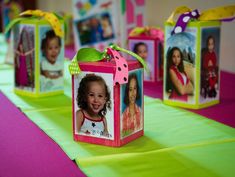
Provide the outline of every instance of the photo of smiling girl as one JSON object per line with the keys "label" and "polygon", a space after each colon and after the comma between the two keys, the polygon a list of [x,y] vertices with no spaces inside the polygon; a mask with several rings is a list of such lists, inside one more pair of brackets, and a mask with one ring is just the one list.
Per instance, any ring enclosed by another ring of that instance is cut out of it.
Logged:
{"label": "photo of smiling girl", "polygon": [[107,111],[111,109],[111,103],[110,92],[106,83],[104,79],[100,76],[93,74],[86,74],[82,79],[79,85],[77,93],[77,105],[80,109],[76,111],[76,122],[77,130],[79,134],[83,134],[88,136],[103,137],[109,137],[110,135],[108,131],[107,121],[105,116],[106,116]]}
{"label": "photo of smiling girl", "polygon": [[41,79],[40,85],[41,91],[45,92],[46,91],[58,90],[63,89],[63,71],[64,67],[62,58],[59,56],[61,51],[62,43],[61,38],[55,34],[54,30],[50,30],[45,33],[45,36],[42,40],[41,45],[41,49],[43,56],[40,66],[41,68],[41,75],[40,79]]}

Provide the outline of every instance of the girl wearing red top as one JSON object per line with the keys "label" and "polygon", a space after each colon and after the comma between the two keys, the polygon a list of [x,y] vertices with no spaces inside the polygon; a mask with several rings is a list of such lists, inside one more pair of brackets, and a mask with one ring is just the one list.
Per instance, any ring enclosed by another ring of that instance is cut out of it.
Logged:
{"label": "girl wearing red top", "polygon": [[167,70],[167,84],[166,88],[169,93],[170,91],[170,95],[169,98],[172,99],[188,102],[188,96],[189,94],[193,94],[193,86],[188,77],[187,76],[186,72],[184,70],[183,59],[182,61],[183,55],[181,51],[178,47],[173,47],[169,52],[167,56],[167,65],[168,63]]}
{"label": "girl wearing red top", "polygon": [[143,124],[141,116],[141,111],[140,107],[136,104],[136,102],[140,97],[140,91],[136,74],[130,74],[128,80],[129,78],[127,85],[126,85],[124,101],[125,104],[128,105],[126,109],[124,111],[122,117],[122,136],[126,136],[135,132],[142,129],[143,128]]}
{"label": "girl wearing red top", "polygon": [[216,86],[218,81],[217,72],[217,59],[215,51],[215,41],[214,37],[210,35],[207,39],[207,47],[205,52],[203,53],[202,54],[202,65],[201,84],[201,93],[204,97],[205,99],[207,96],[212,97],[216,97],[217,93],[216,90]]}
{"label": "girl wearing red top", "polygon": [[213,36],[209,36],[207,39],[207,51],[204,53],[203,58],[203,69],[206,70],[210,71],[214,69],[216,66],[217,58],[216,60],[216,55],[214,50],[215,44],[215,38],[214,40]]}

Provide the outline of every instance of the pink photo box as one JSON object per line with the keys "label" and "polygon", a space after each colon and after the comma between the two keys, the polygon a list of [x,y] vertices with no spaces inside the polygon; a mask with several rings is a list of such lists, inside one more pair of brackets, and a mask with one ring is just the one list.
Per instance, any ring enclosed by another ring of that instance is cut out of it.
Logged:
{"label": "pink photo box", "polygon": [[[92,73],[96,75],[111,74],[111,81],[108,85],[109,89],[113,94],[112,95],[111,100],[113,100],[112,105],[112,114],[110,117],[106,117],[107,121],[111,119],[111,124],[108,124],[109,127],[112,127],[113,133],[111,138],[96,137],[87,135],[82,135],[76,132],[76,105],[76,96],[75,91],[77,87],[75,83],[76,81],[76,77],[80,77],[80,74],[76,75],[72,75],[72,89],[73,111],[73,136],[75,141],[87,142],[88,143],[97,144],[116,147],[121,146],[136,139],[144,134],[143,128],[133,133],[128,136],[123,137],[121,133],[121,120],[122,110],[121,112],[122,99],[121,90],[123,86],[118,84],[113,84],[114,80],[113,81],[116,66],[115,63],[108,61],[101,61],[97,62],[78,62],[80,68],[82,72]],[[127,61],[129,72],[141,71],[141,79],[139,79],[139,82],[143,82],[143,69],[141,65],[138,61]],[[141,88],[142,105],[141,110],[142,108],[142,116],[144,112],[143,101],[143,88]],[[143,87],[143,83],[141,83],[141,87]]]}

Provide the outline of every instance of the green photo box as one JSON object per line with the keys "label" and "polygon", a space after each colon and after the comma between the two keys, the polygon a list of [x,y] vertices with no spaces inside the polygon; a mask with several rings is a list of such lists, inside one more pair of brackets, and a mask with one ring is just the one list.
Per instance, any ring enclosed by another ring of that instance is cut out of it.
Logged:
{"label": "green photo box", "polygon": [[220,93],[220,70],[219,66],[220,60],[220,29],[221,23],[219,20],[207,21],[194,20],[188,21],[185,30],[174,34],[174,30],[178,30],[176,22],[170,23],[169,21],[165,23],[165,34],[164,67],[164,77],[163,100],[165,104],[194,109],[198,109],[214,105],[219,103]]}
{"label": "green photo box", "polygon": [[[183,107],[197,109],[210,106],[219,103],[219,97],[220,89],[219,85],[220,81],[219,66],[219,56],[220,34],[220,21],[206,22],[198,22],[190,22],[187,26],[187,28],[184,32],[172,35],[170,35],[175,25],[165,24],[165,51],[164,56],[165,62],[164,71],[164,103]],[[181,68],[181,72],[175,65],[174,60],[174,56],[177,55],[177,51],[181,61],[178,61],[178,64]],[[214,49],[213,53],[208,50],[210,39],[212,39],[214,43]],[[212,62],[213,68],[208,67],[208,62]],[[207,57],[215,57],[212,59]],[[183,84],[188,84],[188,87]],[[183,74],[183,81],[181,78]]]}
{"label": "green photo box", "polygon": [[14,67],[15,75],[14,73],[15,80],[14,89],[15,93],[26,96],[35,97],[50,96],[64,93],[64,80],[63,76],[64,68],[64,37],[63,39],[64,24],[63,20],[54,14],[53,13],[43,12],[39,10],[33,11],[29,11],[23,12],[23,15],[32,15],[29,17],[25,17],[16,19],[16,21],[12,22],[11,26],[13,34],[14,48]]}
{"label": "green photo box", "polygon": [[[218,7],[206,10],[201,13],[199,13],[197,9],[193,10],[185,6],[178,7],[171,15],[165,24],[165,33],[164,68],[164,77],[163,100],[167,105],[179,106],[187,108],[198,109],[214,105],[219,103],[220,95],[220,69],[219,64],[221,60],[219,57],[220,55],[220,31],[221,21],[231,21],[235,19],[235,5],[228,5],[226,6]],[[174,16],[177,14],[181,14],[176,22],[174,22]]]}

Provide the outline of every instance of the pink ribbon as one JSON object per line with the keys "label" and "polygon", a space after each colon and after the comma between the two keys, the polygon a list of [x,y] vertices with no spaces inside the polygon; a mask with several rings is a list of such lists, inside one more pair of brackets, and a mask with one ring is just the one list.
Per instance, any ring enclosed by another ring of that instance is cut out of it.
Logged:
{"label": "pink ribbon", "polygon": [[128,65],[126,59],[119,54],[119,52],[110,48],[107,48],[107,54],[112,56],[112,57],[114,60],[116,64],[116,69],[114,77],[114,85],[120,84],[124,84],[128,83]]}

